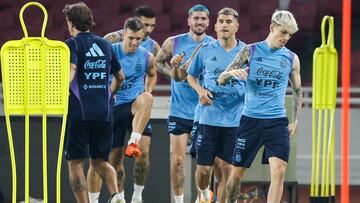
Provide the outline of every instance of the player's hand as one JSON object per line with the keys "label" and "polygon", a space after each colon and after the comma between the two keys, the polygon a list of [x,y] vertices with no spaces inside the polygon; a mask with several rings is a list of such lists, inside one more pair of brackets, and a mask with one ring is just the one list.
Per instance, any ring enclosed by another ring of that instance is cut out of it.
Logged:
{"label": "player's hand", "polygon": [[287,127],[289,131],[289,136],[292,137],[295,133],[297,127],[298,121],[296,120],[288,124],[288,127]]}
{"label": "player's hand", "polygon": [[221,73],[216,83],[220,85],[225,85],[232,77],[236,77],[242,80],[246,80],[247,79],[249,67],[244,68],[246,69],[236,69],[229,71],[225,72],[225,71]]}
{"label": "player's hand", "polygon": [[199,96],[199,99],[201,103],[202,104],[207,106],[212,104],[213,102],[212,100],[213,96],[209,90],[205,89],[201,89],[199,93],[198,92]]}
{"label": "player's hand", "polygon": [[175,68],[179,68],[181,63],[182,63],[183,60],[185,56],[185,53],[184,52],[179,55],[180,54],[178,54],[172,57],[170,61],[171,66]]}

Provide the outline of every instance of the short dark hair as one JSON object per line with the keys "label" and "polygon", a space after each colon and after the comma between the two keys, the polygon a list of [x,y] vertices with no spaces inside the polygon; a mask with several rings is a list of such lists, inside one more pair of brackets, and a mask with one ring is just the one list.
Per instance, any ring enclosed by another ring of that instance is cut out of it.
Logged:
{"label": "short dark hair", "polygon": [[144,25],[143,24],[140,20],[140,19],[133,17],[131,17],[127,19],[126,20],[124,24],[124,30],[129,29],[135,32],[139,31],[139,30],[143,29]]}
{"label": "short dark hair", "polygon": [[142,5],[142,6],[137,7],[134,12],[134,16],[136,17],[140,17],[142,16],[148,18],[155,18],[156,16],[154,11],[150,6],[146,5]]}
{"label": "short dark hair", "polygon": [[69,21],[74,25],[77,30],[82,31],[87,31],[91,29],[95,24],[93,20],[93,17],[91,9],[83,2],[78,2],[80,3],[70,4],[66,4],[63,10],[63,12],[65,15],[68,21]]}

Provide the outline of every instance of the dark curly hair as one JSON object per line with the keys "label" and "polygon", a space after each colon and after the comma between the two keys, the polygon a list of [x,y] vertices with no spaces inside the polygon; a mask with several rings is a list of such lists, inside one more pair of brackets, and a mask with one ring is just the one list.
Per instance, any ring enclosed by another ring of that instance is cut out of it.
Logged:
{"label": "dark curly hair", "polygon": [[74,25],[77,30],[82,31],[87,31],[91,29],[95,24],[93,20],[93,17],[91,9],[83,2],[78,2],[80,3],[70,4],[66,4],[63,10],[63,12],[65,15],[68,21],[69,21]]}

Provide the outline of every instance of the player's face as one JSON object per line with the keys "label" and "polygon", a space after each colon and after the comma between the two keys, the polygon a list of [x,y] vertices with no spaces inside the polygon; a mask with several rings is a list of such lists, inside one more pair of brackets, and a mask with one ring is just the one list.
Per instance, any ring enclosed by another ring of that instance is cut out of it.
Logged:
{"label": "player's face", "polygon": [[127,28],[123,33],[123,44],[125,48],[126,49],[130,52],[135,52],[139,46],[142,39],[144,35],[144,34],[143,30],[136,31],[136,32],[132,30]]}
{"label": "player's face", "polygon": [[202,11],[195,11],[188,19],[188,24],[190,28],[190,31],[196,34],[197,35],[201,35],[205,32],[209,25],[209,18],[206,12]]}
{"label": "player's face", "polygon": [[286,45],[286,44],[291,37],[293,33],[292,33],[283,26],[280,26],[272,24],[270,26],[270,33],[272,41],[273,46],[275,46],[275,48],[280,48]]}
{"label": "player's face", "polygon": [[230,15],[224,15],[222,14],[218,16],[217,21],[215,25],[215,30],[219,39],[227,40],[227,39],[235,37],[235,33],[237,32],[239,25],[238,21],[234,16]]}
{"label": "player's face", "polygon": [[154,18],[149,18],[142,16],[140,18],[141,21],[144,25],[144,31],[145,35],[144,38],[145,40],[147,36],[150,36],[153,31],[155,27],[156,19]]}

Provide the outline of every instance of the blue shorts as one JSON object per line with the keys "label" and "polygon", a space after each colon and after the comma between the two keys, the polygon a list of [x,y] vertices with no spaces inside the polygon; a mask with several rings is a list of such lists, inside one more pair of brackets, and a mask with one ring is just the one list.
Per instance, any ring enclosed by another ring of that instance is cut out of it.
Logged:
{"label": "blue shorts", "polygon": [[189,152],[192,158],[196,158],[196,142],[198,135],[199,130],[198,125],[199,127],[199,122],[195,122],[194,121],[193,126],[191,133],[191,139],[190,152]]}
{"label": "blue shorts", "polygon": [[111,149],[112,141],[112,123],[109,121],[69,121],[67,123],[66,130],[65,151],[65,155],[67,160],[73,160],[89,158],[94,159],[102,159],[107,160]]}
{"label": "blue shorts", "polygon": [[190,134],[192,130],[193,124],[193,120],[185,119],[177,117],[169,116],[168,121],[168,132],[169,134],[180,135],[186,133]]}
{"label": "blue shorts", "polygon": [[196,142],[197,152],[197,165],[212,166],[214,162],[215,156],[230,164],[232,163],[232,159],[234,150],[234,145],[236,138],[236,133],[239,127],[222,127],[199,124],[198,128],[199,132],[198,137]]}
{"label": "blue shorts", "polygon": [[262,164],[268,164],[268,159],[271,157],[276,157],[283,160],[287,162],[289,157],[290,147],[290,140],[288,126],[288,117],[269,119],[260,119],[248,117],[243,115],[240,121],[240,125],[235,146],[233,161],[234,166],[249,168],[254,160],[257,153],[263,144],[265,148],[262,158]]}
{"label": "blue shorts", "polygon": [[[132,127],[133,115],[131,111],[131,107],[133,102],[129,102],[131,103],[127,103],[119,105],[114,106],[114,110],[113,137],[113,142],[112,147],[114,148],[123,147],[124,145],[126,133],[127,131],[130,132],[132,131]],[[148,123],[144,130],[143,135],[151,137],[152,135],[152,127],[150,123]]]}

